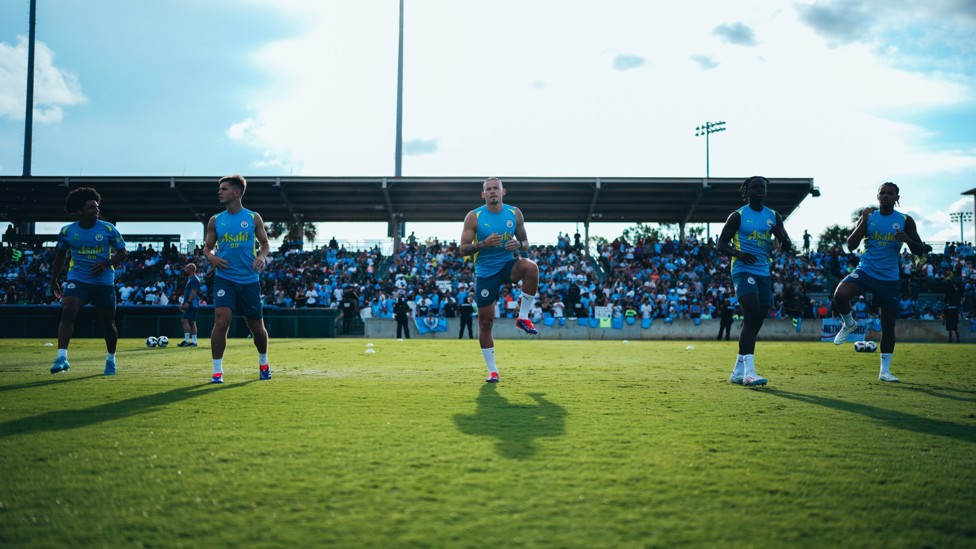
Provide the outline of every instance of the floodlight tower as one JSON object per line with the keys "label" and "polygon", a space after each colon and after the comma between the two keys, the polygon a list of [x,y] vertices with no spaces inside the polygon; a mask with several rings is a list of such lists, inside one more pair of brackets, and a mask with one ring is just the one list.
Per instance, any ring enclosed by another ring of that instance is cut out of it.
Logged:
{"label": "floodlight tower", "polygon": [[724,121],[717,122],[706,122],[694,129],[696,130],[695,137],[704,136],[706,137],[706,178],[710,178],[709,141],[709,136],[713,133],[721,132],[726,130]]}
{"label": "floodlight tower", "polygon": [[[720,121],[716,122],[706,122],[694,129],[696,130],[695,137],[704,136],[706,137],[706,180],[710,178],[710,157],[709,138],[710,134],[720,132],[726,130],[724,121]],[[706,235],[710,240],[710,224],[706,222]]]}
{"label": "floodlight tower", "polygon": [[395,165],[394,176],[399,178],[402,174],[402,114],[403,92],[403,72],[404,50],[404,1],[400,0],[399,5],[399,24],[398,47],[397,81],[396,104],[395,143]]}
{"label": "floodlight tower", "polygon": [[23,176],[27,177],[31,175],[32,156],[32,133],[33,119],[34,85],[35,41],[36,15],[36,0],[31,0],[29,6],[29,28],[27,77],[26,96],[25,128],[24,141],[23,166]]}
{"label": "floodlight tower", "polygon": [[960,225],[960,242],[964,242],[964,223],[967,222],[972,221],[973,217],[973,212],[953,212],[949,214],[952,222],[958,221]]}

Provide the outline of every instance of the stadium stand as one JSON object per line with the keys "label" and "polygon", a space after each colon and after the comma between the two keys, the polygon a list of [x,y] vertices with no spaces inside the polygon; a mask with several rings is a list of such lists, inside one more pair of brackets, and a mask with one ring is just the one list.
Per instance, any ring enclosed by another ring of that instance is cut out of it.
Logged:
{"label": "stadium stand", "polygon": [[[612,307],[613,315],[681,319],[712,318],[725,296],[735,305],[727,258],[716,251],[713,241],[702,241],[692,236],[682,242],[672,236],[629,243],[621,237],[596,247],[589,256],[562,236],[556,244],[532,246],[528,254],[540,266],[540,296],[534,316],[593,317],[595,307]],[[307,251],[293,249],[273,253],[262,277],[262,293],[266,305],[287,308],[341,308],[344,301],[352,301],[356,315],[349,335],[361,333],[361,318],[392,318],[396,296],[405,295],[412,308],[423,307],[439,316],[453,317],[474,284],[471,259],[458,257],[456,243],[426,242],[404,242],[391,256],[384,256],[378,247],[356,251],[333,245]],[[832,315],[829,296],[837,281],[856,266],[858,256],[833,249],[800,254],[774,252],[771,259],[774,295],[770,318],[815,318]],[[959,283],[963,288],[962,318],[973,319],[976,288],[976,253],[970,243],[947,243],[942,252],[914,259],[906,254],[902,262],[901,318],[941,318],[946,284]],[[119,305],[165,305],[179,303],[184,281],[180,273],[185,262],[194,261],[203,277],[202,302],[209,303],[212,273],[199,248],[183,255],[172,242],[157,249],[138,242],[116,277]],[[0,249],[0,304],[54,304],[45,286],[54,250],[41,238]],[[520,289],[509,285],[501,292],[496,312],[501,318],[515,315]],[[860,312],[865,316],[875,315],[868,295]]]}

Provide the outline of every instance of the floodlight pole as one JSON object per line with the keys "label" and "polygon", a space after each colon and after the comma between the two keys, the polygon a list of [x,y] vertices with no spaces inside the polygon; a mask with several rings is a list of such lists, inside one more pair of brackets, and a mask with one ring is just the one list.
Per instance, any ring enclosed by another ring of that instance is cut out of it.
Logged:
{"label": "floodlight pole", "polygon": [[949,214],[952,222],[958,221],[960,225],[960,242],[964,242],[964,222],[972,221],[973,217],[973,212],[953,212]]}
{"label": "floodlight pole", "polygon": [[[710,134],[720,132],[726,130],[724,121],[720,121],[716,122],[706,122],[695,128],[696,132],[695,135],[696,137],[704,135],[706,138],[706,180],[710,178],[710,149],[709,138]],[[706,237],[710,240],[710,224],[706,222]]]}
{"label": "floodlight pole", "polygon": [[29,11],[29,31],[26,99],[25,128],[23,162],[23,176],[27,177],[31,175],[32,156],[32,139],[34,76],[35,42],[36,10],[36,0],[31,0]]}
{"label": "floodlight pole", "polygon": [[399,0],[399,24],[398,57],[397,92],[396,105],[395,170],[394,177],[401,177],[402,173],[402,114],[403,86],[404,32],[404,0]]}
{"label": "floodlight pole", "polygon": [[713,133],[721,132],[726,130],[724,121],[717,122],[706,122],[695,128],[696,131],[695,136],[706,136],[706,178],[710,178],[710,153],[709,136]]}

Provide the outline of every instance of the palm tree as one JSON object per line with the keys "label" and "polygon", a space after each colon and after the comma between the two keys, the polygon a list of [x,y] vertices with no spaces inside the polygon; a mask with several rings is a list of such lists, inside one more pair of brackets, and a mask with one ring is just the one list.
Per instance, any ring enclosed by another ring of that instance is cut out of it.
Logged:
{"label": "palm tree", "polygon": [[275,239],[284,236],[283,241],[282,248],[291,247],[302,249],[303,245],[303,240],[313,242],[317,234],[317,228],[315,224],[311,222],[297,221],[284,222],[276,221],[270,223],[267,227],[267,233],[270,239]]}

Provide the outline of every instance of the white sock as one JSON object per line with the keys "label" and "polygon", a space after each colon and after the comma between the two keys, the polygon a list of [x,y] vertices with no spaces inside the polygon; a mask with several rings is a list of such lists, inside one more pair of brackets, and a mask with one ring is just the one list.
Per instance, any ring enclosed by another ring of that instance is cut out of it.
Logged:
{"label": "white sock", "polygon": [[106,361],[109,362],[115,362],[115,353],[107,353],[106,357]]}
{"label": "white sock", "polygon": [[192,335],[192,343],[196,344],[198,342],[196,333],[195,335]]}
{"label": "white sock", "polygon": [[521,303],[518,318],[522,319],[526,319],[531,311],[537,298],[537,295],[529,295],[523,292],[521,298]]}
{"label": "white sock", "polygon": [[744,368],[743,360],[744,358],[742,354],[737,354],[736,361],[733,369],[732,376],[735,377],[742,377]]}
{"label": "white sock", "polygon": [[497,373],[498,371],[495,363],[494,348],[488,348],[486,349],[482,349],[482,353],[489,373]]}
{"label": "white sock", "polygon": [[842,314],[841,317],[845,326],[849,326],[853,324],[855,322],[853,318],[851,313],[850,312],[846,314]]}
{"label": "white sock", "polygon": [[190,339],[191,335],[189,332],[185,332],[184,335],[184,341],[186,342],[190,342]]}
{"label": "white sock", "polygon": [[57,351],[57,357],[60,358],[67,358],[67,349],[60,349],[60,347]]}
{"label": "white sock", "polygon": [[757,376],[754,364],[754,354],[743,355],[743,372],[744,378],[751,375],[755,376],[756,374]]}
{"label": "white sock", "polygon": [[880,373],[890,373],[890,367],[893,353],[882,353],[880,356]]}
{"label": "white sock", "polygon": [[267,352],[263,354],[259,353],[259,366],[268,364],[268,357]]}
{"label": "white sock", "polygon": [[222,376],[222,359],[212,359],[213,363],[213,374],[221,374]]}

